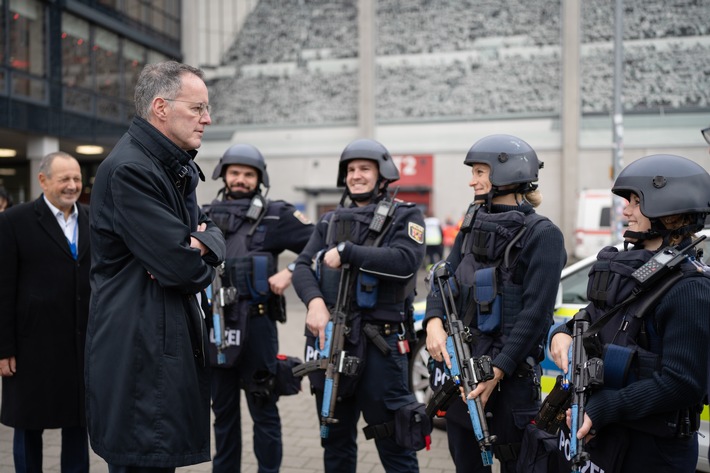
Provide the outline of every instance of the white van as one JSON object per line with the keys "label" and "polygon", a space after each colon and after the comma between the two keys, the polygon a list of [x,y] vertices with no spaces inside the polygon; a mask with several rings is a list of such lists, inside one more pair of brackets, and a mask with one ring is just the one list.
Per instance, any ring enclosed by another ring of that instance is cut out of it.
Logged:
{"label": "white van", "polygon": [[582,259],[596,254],[603,246],[611,244],[610,214],[612,205],[612,194],[610,189],[591,189],[581,191],[578,199],[574,253],[575,258]]}

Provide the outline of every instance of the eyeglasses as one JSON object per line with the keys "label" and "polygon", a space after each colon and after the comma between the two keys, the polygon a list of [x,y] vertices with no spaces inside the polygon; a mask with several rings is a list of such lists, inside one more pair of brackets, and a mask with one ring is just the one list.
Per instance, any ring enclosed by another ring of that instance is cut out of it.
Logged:
{"label": "eyeglasses", "polygon": [[206,111],[209,115],[211,112],[211,107],[209,104],[202,102],[194,102],[169,98],[163,98],[164,100],[191,104],[195,105],[191,109],[195,112],[201,117],[203,116]]}
{"label": "eyeglasses", "polygon": [[702,128],[701,132],[705,140],[709,145],[710,143],[710,127],[708,127],[703,129]]}

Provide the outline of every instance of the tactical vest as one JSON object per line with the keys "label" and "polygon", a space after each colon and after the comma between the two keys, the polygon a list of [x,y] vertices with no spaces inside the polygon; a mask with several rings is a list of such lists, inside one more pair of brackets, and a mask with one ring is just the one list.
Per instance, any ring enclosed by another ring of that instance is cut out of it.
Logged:
{"label": "tactical vest", "polygon": [[[522,274],[516,273],[520,252],[525,247],[534,226],[539,222],[549,220],[531,211],[527,214],[516,210],[490,214],[485,207],[480,207],[471,228],[465,235],[461,250],[462,259],[457,268],[455,274],[460,288],[460,294],[457,300],[457,308],[463,320],[472,330],[475,342],[471,348],[473,356],[489,355],[495,357],[502,349],[514,325],[516,316],[522,309]],[[542,349],[531,354],[535,360],[539,361]]]}
{"label": "tactical vest", "polygon": [[[415,275],[404,284],[392,281],[379,279],[371,274],[357,271],[356,283],[353,288],[354,293],[351,299],[352,313],[360,314],[363,320],[400,323],[405,321],[404,302],[414,293]],[[357,245],[378,246],[381,240],[387,237],[390,226],[388,221],[380,233],[376,234],[368,229],[375,213],[376,204],[372,203],[362,207],[337,208],[329,221],[325,244],[325,248],[331,248],[342,242],[349,241]],[[322,292],[327,305],[334,307],[341,270],[334,270],[321,265],[316,270]],[[395,202],[395,212],[391,220],[396,219],[397,209],[401,207],[412,207],[413,203]]]}
{"label": "tactical vest", "polygon": [[[602,389],[620,389],[634,382],[652,377],[656,373],[661,371],[662,337],[655,324],[653,313],[658,301],[677,280],[690,277],[709,277],[706,273],[698,272],[697,267],[687,260],[680,266],[680,270],[672,271],[647,291],[639,292],[639,283],[630,275],[650,259],[655,253],[647,250],[620,251],[610,246],[601,250],[594,265],[590,269],[587,294],[591,303],[586,309],[594,322],[621,305],[599,329],[591,324],[590,329],[598,330],[598,336],[585,340],[585,347],[590,357],[601,357],[604,362],[604,380]],[[698,429],[701,406],[682,411],[655,415],[628,423],[630,427],[661,437],[687,436]],[[635,294],[630,303],[626,301]]]}
{"label": "tactical vest", "polygon": [[[241,351],[248,330],[248,320],[250,316],[270,316],[276,319],[283,307],[269,288],[268,278],[275,273],[277,266],[277,256],[270,252],[263,251],[269,227],[263,221],[269,217],[280,215],[284,202],[267,202],[265,209],[257,220],[246,218],[251,200],[245,198],[232,200],[215,200],[203,210],[223,232],[226,242],[226,251],[225,270],[222,280],[223,287],[235,287],[237,291],[237,301],[225,307],[225,338],[227,345],[225,352],[227,364],[217,365],[217,352],[214,343],[210,343],[210,360],[214,366],[226,367],[233,366]],[[214,335],[211,331],[209,340],[214,341]]]}

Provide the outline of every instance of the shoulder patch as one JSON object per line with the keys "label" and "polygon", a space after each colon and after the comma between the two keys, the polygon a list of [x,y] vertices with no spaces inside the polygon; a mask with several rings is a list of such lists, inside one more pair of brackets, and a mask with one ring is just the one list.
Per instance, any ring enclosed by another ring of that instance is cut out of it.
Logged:
{"label": "shoulder patch", "polygon": [[408,222],[408,235],[411,239],[420,244],[423,244],[424,240],[424,229],[422,226],[412,222]]}
{"label": "shoulder patch", "polygon": [[298,220],[305,225],[308,225],[312,223],[309,218],[300,211],[299,210],[295,210],[293,214],[294,217]]}

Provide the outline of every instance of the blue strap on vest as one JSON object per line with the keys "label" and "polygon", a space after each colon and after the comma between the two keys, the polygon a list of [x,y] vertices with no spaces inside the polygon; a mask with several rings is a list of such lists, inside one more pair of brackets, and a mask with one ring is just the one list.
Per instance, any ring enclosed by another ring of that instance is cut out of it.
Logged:
{"label": "blue strap on vest", "polygon": [[606,346],[606,351],[604,357],[604,386],[607,388],[620,389],[627,385],[627,374],[633,358],[634,351],[628,347],[610,344]]}
{"label": "blue strap on vest", "polygon": [[474,299],[477,304],[477,321],[478,329],[483,333],[492,333],[496,332],[500,329],[501,321],[501,298],[497,291],[496,276],[496,266],[481,268],[474,273]]}
{"label": "blue strap on vest", "polygon": [[262,302],[266,301],[269,293],[268,273],[269,265],[269,261],[267,255],[252,255],[253,267],[253,278],[247,278],[247,282],[252,299],[255,302]]}

